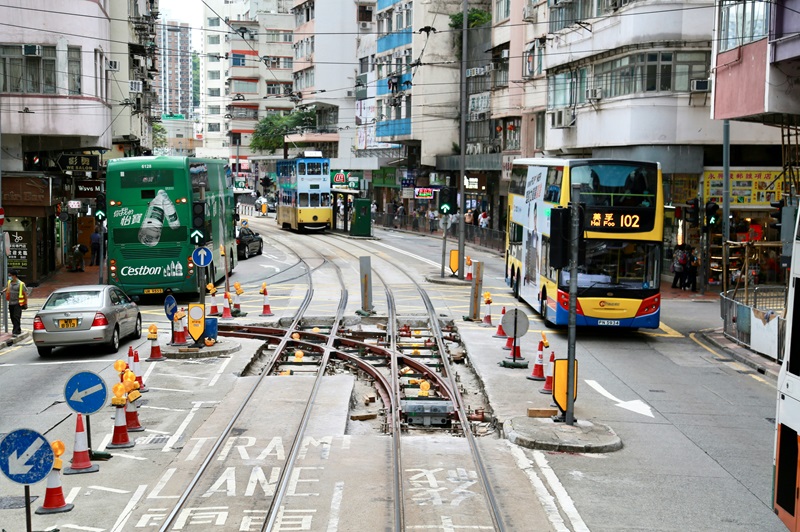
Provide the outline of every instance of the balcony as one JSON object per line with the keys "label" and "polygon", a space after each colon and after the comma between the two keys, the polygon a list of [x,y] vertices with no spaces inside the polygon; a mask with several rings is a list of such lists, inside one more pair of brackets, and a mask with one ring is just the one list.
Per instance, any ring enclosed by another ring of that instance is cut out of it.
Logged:
{"label": "balcony", "polygon": [[379,38],[377,44],[377,53],[383,53],[398,47],[410,45],[412,41],[412,36],[411,27],[403,30],[385,35]]}
{"label": "balcony", "polygon": [[377,123],[376,132],[376,137],[389,137],[406,136],[411,135],[411,118],[404,118],[402,119],[381,121]]}

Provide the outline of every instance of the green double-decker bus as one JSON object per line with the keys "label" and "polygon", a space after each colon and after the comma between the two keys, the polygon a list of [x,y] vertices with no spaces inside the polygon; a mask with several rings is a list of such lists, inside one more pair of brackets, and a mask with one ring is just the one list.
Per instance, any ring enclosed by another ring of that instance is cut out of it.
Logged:
{"label": "green double-decker bus", "polygon": [[206,282],[216,282],[225,276],[226,258],[229,272],[234,268],[237,259],[235,237],[235,210],[232,179],[226,173],[223,161],[191,158],[158,156],[114,159],[108,162],[106,187],[108,236],[108,278],[110,283],[119,286],[129,294],[197,293],[204,288],[199,286],[199,272],[192,259],[192,254],[196,247],[193,236],[192,211],[193,202],[205,202],[205,231],[206,245],[213,254],[212,262],[206,269]]}

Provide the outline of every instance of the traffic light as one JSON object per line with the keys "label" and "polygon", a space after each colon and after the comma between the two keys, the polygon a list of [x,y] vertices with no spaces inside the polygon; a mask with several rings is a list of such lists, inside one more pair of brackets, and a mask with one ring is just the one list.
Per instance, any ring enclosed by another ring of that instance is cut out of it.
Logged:
{"label": "traffic light", "polygon": [[453,214],[456,210],[456,197],[454,189],[450,187],[443,187],[439,189],[438,196],[438,209],[441,214],[446,215]]}
{"label": "traffic light", "polygon": [[107,217],[106,204],[106,199],[105,194],[101,193],[96,196],[95,201],[95,216],[98,221],[103,221]]}
{"label": "traffic light", "polygon": [[708,201],[705,206],[705,210],[706,226],[711,226],[716,224],[719,218],[718,212],[720,208],[717,203],[712,201]]}
{"label": "traffic light", "polygon": [[686,222],[694,226],[697,226],[699,222],[699,200],[696,198],[691,198],[687,203],[687,207],[685,211],[685,218]]}
{"label": "traffic light", "polygon": [[271,188],[273,183],[272,179],[268,176],[263,176],[260,181],[264,195],[266,195]]}
{"label": "traffic light", "polygon": [[201,246],[205,245],[206,239],[205,231],[206,219],[206,205],[205,201],[192,201],[192,231],[190,235],[190,239],[192,243]]}
{"label": "traffic light", "polygon": [[786,205],[785,200],[781,199],[783,200],[770,202],[770,206],[778,210],[770,213],[770,217],[777,219],[775,222],[770,224],[770,227],[775,229],[781,232],[782,228],[783,215],[783,211]]}

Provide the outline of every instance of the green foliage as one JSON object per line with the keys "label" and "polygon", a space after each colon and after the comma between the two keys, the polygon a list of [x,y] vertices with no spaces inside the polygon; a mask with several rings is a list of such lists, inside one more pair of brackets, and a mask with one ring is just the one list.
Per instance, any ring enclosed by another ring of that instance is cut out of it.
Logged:
{"label": "green foliage", "polygon": [[163,148],[167,146],[167,132],[163,125],[157,122],[152,124],[153,148]]}
{"label": "green foliage", "polygon": [[314,127],[316,122],[316,116],[314,111],[295,111],[287,115],[276,114],[267,116],[259,121],[251,138],[250,148],[255,151],[260,152],[268,152],[273,155],[277,149],[283,149],[284,139],[285,135],[295,132],[300,128],[307,128]]}
{"label": "green foliage", "polygon": [[451,147],[453,155],[454,154],[460,154],[461,150],[460,149],[460,144],[455,142],[453,142]]}
{"label": "green foliage", "polygon": [[[457,58],[461,59],[462,39],[461,31],[463,26],[463,15],[461,11],[450,16],[450,20],[449,27],[454,30],[453,35],[456,54]],[[468,28],[475,28],[491,22],[491,13],[477,8],[471,8],[468,12]]]}
{"label": "green foliage", "polygon": [[193,81],[192,93],[193,107],[198,107],[200,104],[200,77],[199,73],[200,69],[200,63],[199,56],[196,52],[192,52],[192,59]]}

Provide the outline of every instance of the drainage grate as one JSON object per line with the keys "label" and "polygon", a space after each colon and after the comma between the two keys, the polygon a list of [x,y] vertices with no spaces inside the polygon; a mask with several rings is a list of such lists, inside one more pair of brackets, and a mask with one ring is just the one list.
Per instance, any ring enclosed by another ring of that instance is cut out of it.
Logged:
{"label": "drainage grate", "polygon": [[170,437],[169,435],[154,434],[143,438],[137,438],[136,441],[137,444],[146,445],[154,445],[163,444],[167,443]]}
{"label": "drainage grate", "polygon": [[[0,509],[18,509],[25,508],[25,497],[5,496],[7,497],[0,497]],[[32,501],[36,500],[39,496],[31,496],[30,500]]]}

